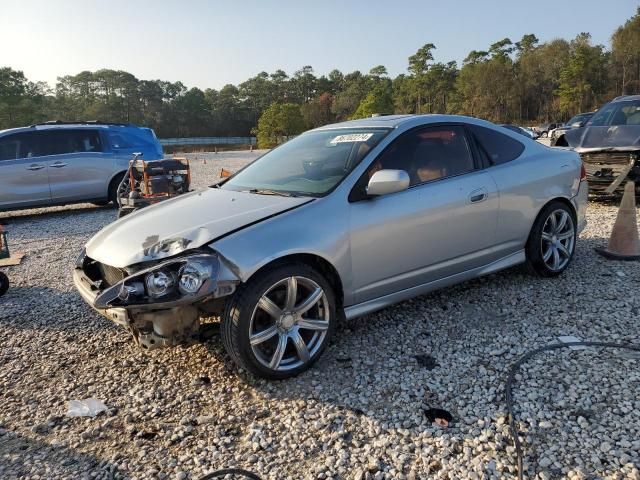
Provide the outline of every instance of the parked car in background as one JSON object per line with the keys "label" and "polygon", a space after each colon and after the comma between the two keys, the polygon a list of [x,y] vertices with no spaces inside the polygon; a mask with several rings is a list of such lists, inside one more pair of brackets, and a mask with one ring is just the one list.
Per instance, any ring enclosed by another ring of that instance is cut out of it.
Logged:
{"label": "parked car in background", "polygon": [[579,128],[585,125],[589,119],[593,116],[593,112],[587,112],[585,113],[581,113],[576,115],[564,124],[548,132],[548,136],[551,141],[551,146],[554,146],[557,139],[569,130],[575,128]]}
{"label": "parked car in background", "polygon": [[530,137],[534,139],[534,140],[539,138],[539,134],[531,127],[521,127],[525,132],[529,134]]}
{"label": "parked car in background", "polygon": [[112,124],[96,122],[69,123],[54,121],[30,126],[0,131],[0,210],[16,209],[82,202],[106,203],[115,200],[117,187],[128,167],[128,162],[134,152],[142,152],[144,160],[159,159],[163,157],[162,148],[152,129],[125,124]]}
{"label": "parked car in background", "polygon": [[533,139],[533,135],[523,128],[516,125],[508,124],[501,124],[500,126],[507,129],[531,139]]}
{"label": "parked car in background", "polygon": [[550,148],[488,122],[467,117],[440,115],[397,115],[351,121],[322,127],[305,133],[272,150],[219,184],[150,206],[110,224],[92,238],[78,258],[73,279],[82,297],[101,314],[129,330],[139,346],[149,349],[174,345],[196,336],[200,318],[220,314],[223,345],[233,360],[251,373],[268,378],[284,378],[300,373],[316,361],[327,345],[340,317],[353,318],[430,291],[526,262],[540,277],[559,276],[572,261],[578,234],[585,225],[587,189],[579,156],[574,151]]}
{"label": "parked car in background", "polygon": [[636,180],[636,194],[640,196],[640,145],[640,95],[618,97],[598,109],[583,127],[568,130],[556,140],[555,146],[571,147],[580,154],[585,165],[591,193],[600,196],[622,195],[627,179]]}
{"label": "parked car in background", "polygon": [[555,122],[553,123],[545,123],[541,124],[536,127],[534,127],[534,129],[538,134],[539,136],[543,138],[547,138],[548,136],[549,131],[554,129],[561,125],[561,123]]}

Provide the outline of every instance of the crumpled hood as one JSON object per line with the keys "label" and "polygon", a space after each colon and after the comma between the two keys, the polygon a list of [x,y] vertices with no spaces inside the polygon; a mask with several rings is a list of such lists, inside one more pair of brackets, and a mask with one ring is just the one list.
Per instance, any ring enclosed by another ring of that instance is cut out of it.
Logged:
{"label": "crumpled hood", "polygon": [[211,188],[190,193],[135,212],[107,226],[90,239],[86,246],[86,252],[89,257],[102,263],[118,268],[122,268],[141,262],[161,259],[175,255],[185,250],[200,247],[223,235],[265,218],[311,201],[313,199],[302,197],[284,197],[272,195],[264,195]]}
{"label": "crumpled hood", "polygon": [[640,150],[640,125],[618,125],[614,126],[588,126],[567,131],[565,137],[569,147],[573,147],[577,152],[582,153],[600,150]]}

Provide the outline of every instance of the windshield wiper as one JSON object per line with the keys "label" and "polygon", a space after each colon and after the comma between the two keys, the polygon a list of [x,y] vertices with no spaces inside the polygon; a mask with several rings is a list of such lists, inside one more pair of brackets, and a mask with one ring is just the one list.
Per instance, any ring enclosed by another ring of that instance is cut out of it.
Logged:
{"label": "windshield wiper", "polygon": [[287,197],[296,197],[298,196],[293,193],[289,192],[285,192],[268,189],[258,189],[254,188],[254,189],[247,190],[247,192],[255,194],[268,195],[273,195]]}

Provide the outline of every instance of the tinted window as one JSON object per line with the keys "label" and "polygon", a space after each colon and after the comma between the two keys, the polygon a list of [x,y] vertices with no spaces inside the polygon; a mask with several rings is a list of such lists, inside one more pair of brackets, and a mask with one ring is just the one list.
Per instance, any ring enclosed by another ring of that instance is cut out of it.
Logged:
{"label": "tinted window", "polygon": [[20,143],[19,139],[17,135],[11,135],[4,137],[0,138],[0,160],[7,160],[19,158],[18,156]]}
{"label": "tinted window", "polygon": [[619,101],[610,103],[600,108],[591,118],[587,125],[594,126],[640,125],[640,100],[628,100],[626,101]]}
{"label": "tinted window", "polygon": [[16,135],[20,139],[19,156],[22,158],[30,158],[51,155],[55,155],[72,153],[95,152],[101,152],[102,148],[98,132],[94,130],[46,130],[24,133]]}
{"label": "tinted window", "polygon": [[519,157],[525,149],[524,145],[518,141],[508,136],[498,132],[492,129],[481,127],[474,125],[468,125],[476,139],[480,148],[487,157],[492,165],[499,165],[513,160]]}
{"label": "tinted window", "polygon": [[122,132],[115,133],[111,131],[110,138],[112,148],[117,149],[124,149],[138,147],[148,147],[152,144],[134,135],[129,134]]}
{"label": "tinted window", "polygon": [[406,133],[393,143],[374,162],[368,172],[368,178],[379,169],[399,169],[404,170],[410,175],[411,185],[415,185],[445,177],[456,175],[470,171],[474,169],[473,160],[463,127],[456,126],[438,126],[424,128]]}

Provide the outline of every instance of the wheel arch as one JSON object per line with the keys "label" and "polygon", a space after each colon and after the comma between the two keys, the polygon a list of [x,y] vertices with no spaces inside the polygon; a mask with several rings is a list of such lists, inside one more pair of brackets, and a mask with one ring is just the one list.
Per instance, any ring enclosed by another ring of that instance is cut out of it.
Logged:
{"label": "wheel arch", "polygon": [[530,230],[528,238],[531,236],[532,231],[534,227],[538,221],[544,209],[549,205],[554,202],[558,202],[562,203],[569,208],[572,214],[574,222],[577,229],[577,212],[572,202],[568,199],[564,197],[558,196],[560,197],[555,197],[549,200],[540,207],[533,222],[530,227]]}
{"label": "wheel arch", "polygon": [[119,182],[124,176],[127,172],[127,170],[121,170],[114,173],[109,180],[107,187],[107,197],[110,201],[110,194],[117,180],[119,184]]}
{"label": "wheel arch", "polygon": [[342,281],[336,268],[327,260],[319,255],[307,253],[295,253],[276,258],[270,261],[251,274],[251,276],[245,281],[247,282],[264,271],[284,264],[293,263],[301,263],[312,267],[324,276],[333,288],[336,299],[337,307],[342,308],[344,304],[344,291]]}

